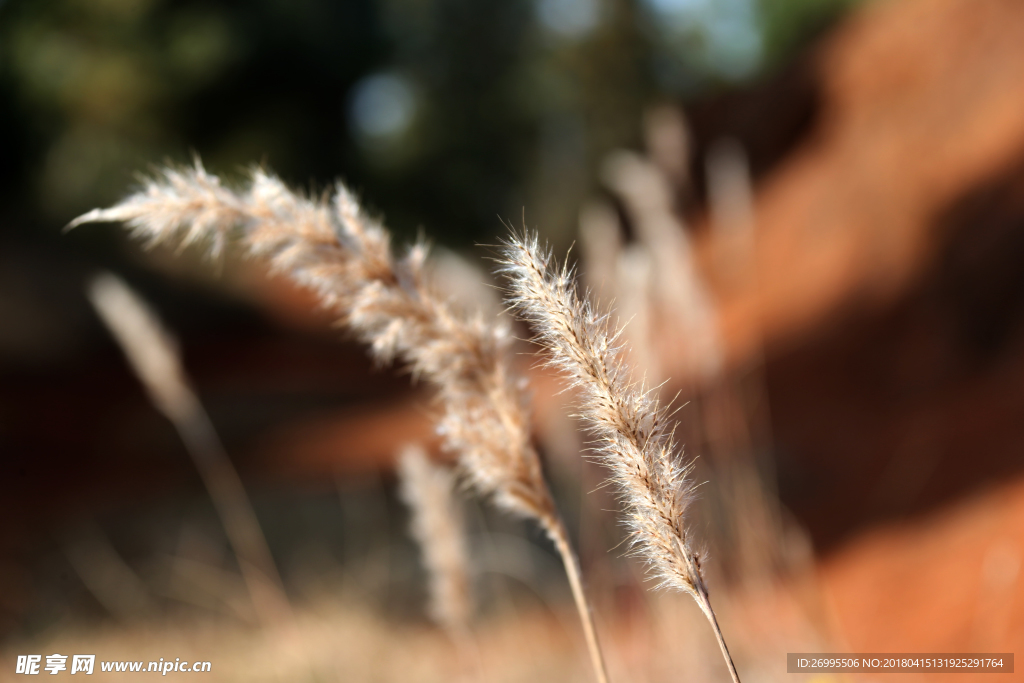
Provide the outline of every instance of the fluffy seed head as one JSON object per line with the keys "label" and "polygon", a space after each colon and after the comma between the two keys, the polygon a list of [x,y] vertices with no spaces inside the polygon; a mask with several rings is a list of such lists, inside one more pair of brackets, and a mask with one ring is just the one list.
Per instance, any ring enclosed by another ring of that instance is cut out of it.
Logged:
{"label": "fluffy seed head", "polygon": [[125,222],[147,245],[207,243],[212,255],[220,254],[229,238],[250,255],[270,263],[272,268],[317,293],[323,305],[333,311],[383,361],[398,360],[436,387],[444,412],[440,427],[446,446],[459,455],[461,473],[478,491],[509,511],[542,520],[557,516],[530,436],[524,391],[513,375],[510,360],[510,333],[502,323],[485,323],[482,318],[457,314],[433,291],[424,274],[425,244],[416,244],[399,259],[393,255],[387,230],[364,212],[350,191],[338,184],[332,199],[313,200],[288,189],[279,179],[259,168],[252,169],[248,184],[239,191],[224,186],[197,161],[193,167],[166,169],[143,184],[142,189],[111,208],[94,210],[74,220],[71,226],[94,222]]}
{"label": "fluffy seed head", "polygon": [[622,500],[633,553],[644,558],[661,585],[695,594],[701,580],[699,555],[692,550],[683,518],[694,493],[689,467],[679,462],[666,409],[660,406],[652,391],[632,379],[619,341],[621,330],[613,332],[607,314],[602,314],[576,292],[574,272],[566,265],[555,269],[550,252],[539,245],[536,235],[513,235],[505,245],[501,269],[509,281],[507,301],[521,317],[532,324],[538,342],[548,350],[547,362],[566,376],[579,393],[580,413],[595,438],[595,451],[610,472]]}

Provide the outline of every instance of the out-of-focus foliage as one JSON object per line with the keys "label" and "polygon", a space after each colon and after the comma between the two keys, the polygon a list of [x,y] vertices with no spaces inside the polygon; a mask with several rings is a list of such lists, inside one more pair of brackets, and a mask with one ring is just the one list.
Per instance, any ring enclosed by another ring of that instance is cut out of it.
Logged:
{"label": "out-of-focus foliage", "polygon": [[854,0],[508,0],[486,3],[470,0],[220,0],[171,2],[167,0],[8,0],[0,6],[0,209],[5,232],[53,230],[81,211],[117,200],[133,181],[133,173],[161,160],[185,161],[194,150],[215,170],[230,173],[254,161],[266,163],[291,182],[320,190],[336,176],[349,180],[403,233],[422,226],[439,239],[464,244],[499,232],[498,215],[517,221],[522,211],[551,234],[570,231],[580,199],[592,190],[595,165],[610,149],[637,142],[642,110],[654,101],[695,97],[713,87],[753,78],[799,46],[814,29]]}
{"label": "out-of-focus foliage", "polygon": [[833,23],[844,13],[863,0],[760,0],[760,13],[762,29],[763,53],[762,68],[776,66],[790,56],[810,39],[816,36]]}

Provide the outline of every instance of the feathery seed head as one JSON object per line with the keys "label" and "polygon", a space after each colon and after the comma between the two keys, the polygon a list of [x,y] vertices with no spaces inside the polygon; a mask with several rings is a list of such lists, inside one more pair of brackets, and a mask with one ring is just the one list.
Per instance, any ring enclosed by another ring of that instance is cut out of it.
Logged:
{"label": "feathery seed head", "polygon": [[700,562],[689,541],[683,518],[694,493],[688,465],[680,465],[667,415],[650,390],[632,380],[619,340],[621,331],[612,331],[608,314],[599,313],[590,302],[577,294],[574,275],[569,266],[553,267],[551,252],[541,246],[535,234],[513,235],[505,244],[501,270],[509,280],[507,301],[522,318],[532,324],[538,342],[548,351],[547,362],[567,376],[579,393],[580,413],[595,439],[595,452],[609,469],[624,506],[632,551],[645,560],[662,585],[695,594],[700,578]]}
{"label": "feathery seed head", "polygon": [[523,388],[516,383],[510,360],[510,335],[502,324],[485,325],[480,318],[457,315],[433,290],[424,274],[427,246],[416,243],[401,260],[393,256],[388,231],[366,215],[353,194],[339,182],[332,200],[313,200],[290,190],[279,179],[258,167],[251,169],[248,185],[240,190],[228,189],[197,160],[192,168],[165,168],[119,204],[111,208],[93,210],[74,220],[69,227],[96,222],[123,222],[148,246],[177,241],[182,246],[207,241],[212,255],[219,255],[230,236],[250,255],[264,260],[275,270],[317,293],[324,305],[337,314],[382,363],[400,359],[413,373],[434,383],[445,412],[440,426],[446,446],[458,454],[464,476],[479,492],[509,510],[550,524],[555,510],[531,439]]}
{"label": "feathery seed head", "polygon": [[[183,246],[203,239],[211,242],[211,254],[219,254],[230,232],[244,250],[313,292],[383,361],[400,360],[414,373],[434,383],[445,412],[439,427],[446,447],[457,454],[464,479],[504,510],[535,519],[553,540],[564,562],[599,683],[607,681],[593,622],[580,580],[579,567],[545,481],[536,450],[532,446],[523,384],[513,373],[509,354],[510,335],[503,325],[485,325],[480,317],[461,316],[434,292],[422,273],[426,247],[418,244],[402,259],[394,259],[387,230],[366,216],[351,193],[339,183],[332,202],[311,200],[287,189],[279,180],[260,169],[253,169],[248,186],[239,192],[224,187],[196,161],[194,169],[167,169],[114,208],[92,211],[75,220],[70,227],[89,222],[122,221],[150,245],[178,239]],[[564,272],[562,288],[568,288],[572,275]]]}

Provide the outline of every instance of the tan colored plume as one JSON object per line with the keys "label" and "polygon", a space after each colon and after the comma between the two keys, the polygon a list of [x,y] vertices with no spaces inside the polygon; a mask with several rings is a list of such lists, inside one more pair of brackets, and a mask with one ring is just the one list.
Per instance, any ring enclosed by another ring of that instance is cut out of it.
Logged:
{"label": "tan colored plume", "polygon": [[289,190],[279,179],[258,168],[252,170],[249,184],[239,191],[228,189],[197,160],[192,168],[167,169],[113,208],[93,210],[72,222],[71,227],[90,222],[123,222],[146,244],[205,242],[213,255],[219,254],[229,240],[297,283],[316,292],[324,306],[337,314],[382,362],[397,360],[434,385],[444,410],[439,427],[446,448],[458,455],[460,475],[503,510],[537,521],[552,540],[564,561],[598,681],[607,679],[577,561],[543,475],[538,455],[532,444],[524,382],[513,370],[511,359],[512,336],[506,324],[456,313],[437,295],[425,276],[426,247],[421,241],[395,259],[386,228],[365,213],[349,190],[338,183],[331,201],[315,201]]}
{"label": "tan colored plume", "polygon": [[568,266],[553,267],[550,251],[541,247],[535,235],[513,235],[506,244],[500,269],[509,280],[508,303],[533,326],[538,342],[548,351],[547,362],[568,377],[572,386],[578,390],[580,413],[595,439],[594,450],[610,472],[625,508],[624,514],[633,553],[644,559],[662,586],[688,592],[696,601],[711,623],[733,678],[739,680],[710,603],[701,568],[701,556],[695,551],[686,526],[686,511],[694,495],[689,466],[682,463],[673,438],[673,427],[666,408],[659,405],[655,392],[634,380],[624,359],[624,351],[619,340],[622,330],[613,331],[608,316],[599,313],[591,303],[577,294],[575,276]]}

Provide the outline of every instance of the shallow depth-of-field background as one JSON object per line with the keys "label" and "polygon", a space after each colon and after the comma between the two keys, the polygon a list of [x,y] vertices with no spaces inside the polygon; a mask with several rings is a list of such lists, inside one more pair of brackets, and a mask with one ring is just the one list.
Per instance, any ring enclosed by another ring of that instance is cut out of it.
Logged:
{"label": "shallow depth-of-field background", "polygon": [[[594,295],[616,306],[634,364],[678,402],[678,435],[702,485],[691,528],[708,552],[708,585],[743,681],[800,680],[786,671],[786,652],[1011,652],[1024,638],[1024,5],[1015,0],[292,0],[4,0],[0,2],[0,680],[13,679],[18,654],[96,654],[98,660],[209,659],[216,681],[592,681],[564,574],[551,546],[534,527],[464,498],[477,604],[471,647],[458,648],[426,617],[426,579],[396,487],[394,457],[406,443],[423,443],[440,460],[429,390],[393,368],[379,367],[303,292],[232,252],[212,262],[200,250],[142,249],[115,225],[63,226],[86,210],[115,203],[157,165],[189,163],[194,153],[229,183],[262,163],[293,186],[318,195],[343,178],[402,241],[429,237],[439,289],[498,316],[491,246],[522,220],[575,262]],[[586,448],[559,380],[533,364],[525,340],[521,365],[531,378],[537,445],[580,557],[613,681],[728,680],[712,635],[692,599],[651,591],[639,562],[623,556],[616,504],[599,466],[580,457]],[[87,280],[99,270],[115,270],[151,303],[177,337],[185,366],[249,494],[295,615],[278,626],[260,625],[211,499],[172,426],[156,411],[84,295]],[[866,676],[819,675],[818,681],[872,680]]]}

